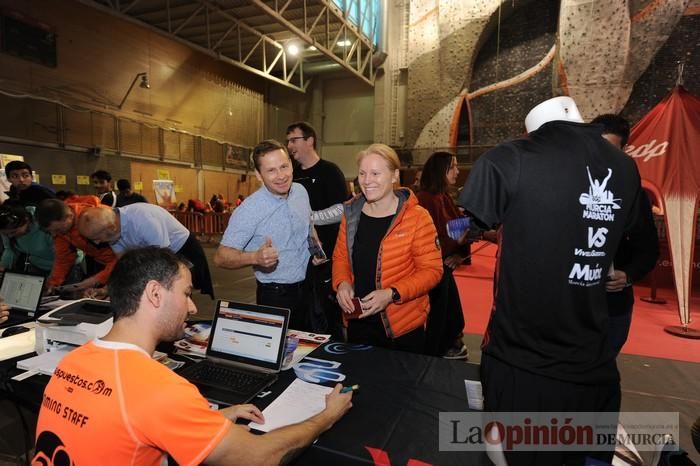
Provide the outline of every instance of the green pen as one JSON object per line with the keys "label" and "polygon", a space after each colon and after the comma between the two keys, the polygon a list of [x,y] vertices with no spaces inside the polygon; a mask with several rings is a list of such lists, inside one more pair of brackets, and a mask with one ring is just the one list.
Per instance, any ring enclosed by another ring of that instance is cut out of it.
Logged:
{"label": "green pen", "polygon": [[352,391],[357,391],[359,388],[359,384],[355,384],[355,385],[343,387],[340,391],[340,393],[346,393]]}

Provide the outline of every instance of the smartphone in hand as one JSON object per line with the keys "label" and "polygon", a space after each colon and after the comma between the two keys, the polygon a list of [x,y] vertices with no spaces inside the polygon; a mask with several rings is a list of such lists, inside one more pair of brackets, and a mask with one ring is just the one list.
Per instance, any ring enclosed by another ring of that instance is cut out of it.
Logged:
{"label": "smartphone in hand", "polygon": [[308,245],[311,255],[322,261],[327,261],[328,259],[326,254],[323,249],[321,244],[317,238],[313,236],[309,236],[307,240],[308,240]]}
{"label": "smartphone in hand", "polygon": [[356,297],[355,297],[353,298],[352,299],[353,309],[354,309],[352,313],[346,313],[344,314],[346,319],[357,319],[363,312],[362,306],[360,298]]}

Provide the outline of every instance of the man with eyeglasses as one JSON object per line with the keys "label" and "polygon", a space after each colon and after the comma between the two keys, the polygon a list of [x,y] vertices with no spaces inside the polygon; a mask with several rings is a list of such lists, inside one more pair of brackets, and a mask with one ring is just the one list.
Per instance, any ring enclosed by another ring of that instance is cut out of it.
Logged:
{"label": "man with eyeglasses", "polygon": [[47,187],[37,183],[34,181],[32,168],[29,164],[23,161],[14,160],[8,163],[5,167],[5,173],[8,180],[11,184],[10,190],[6,193],[10,200],[16,201],[22,205],[27,206],[35,206],[45,199],[51,199],[56,197],[54,191]]}
{"label": "man with eyeglasses", "polygon": [[[339,205],[346,201],[349,197],[344,174],[337,165],[320,157],[317,151],[317,137],[314,129],[308,122],[296,122],[288,125],[286,137],[289,152],[296,162],[294,169],[293,181],[303,185],[309,196],[311,209],[315,214],[313,218],[318,236],[326,255],[331,258],[335,247],[342,211]],[[330,261],[309,269],[308,274],[314,288],[316,301],[322,313],[313,313],[316,328],[314,330],[320,332],[330,332],[335,338],[342,339],[342,325],[340,308],[332,299],[331,275],[332,265]],[[333,206],[339,206],[337,209],[328,209]],[[323,215],[322,219],[316,216]]]}

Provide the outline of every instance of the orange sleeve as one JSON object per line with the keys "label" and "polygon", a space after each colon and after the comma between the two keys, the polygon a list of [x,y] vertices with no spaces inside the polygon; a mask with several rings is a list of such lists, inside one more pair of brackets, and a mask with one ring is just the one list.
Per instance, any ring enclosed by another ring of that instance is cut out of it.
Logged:
{"label": "orange sleeve", "polygon": [[100,252],[94,256],[96,261],[105,265],[104,269],[96,274],[95,275],[99,280],[102,285],[106,285],[109,277],[117,261],[117,257],[111,249],[104,248],[104,250],[100,250]]}
{"label": "orange sleeve", "polygon": [[337,292],[338,285],[344,281],[346,281],[353,285],[354,280],[349,260],[346,233],[347,227],[347,220],[345,214],[343,214],[337,239],[333,255],[332,275],[333,289]]}
{"label": "orange sleeve", "polygon": [[218,411],[211,409],[196,387],[174,373],[167,374],[159,367],[154,367],[149,376],[133,373],[133,377],[151,378],[150,387],[159,386],[161,390],[151,390],[148,397],[143,391],[127,391],[125,406],[129,406],[126,414],[137,434],[146,444],[155,446],[161,450],[166,451],[181,465],[198,465],[206,459],[234,425]]}
{"label": "orange sleeve", "polygon": [[416,271],[392,285],[399,293],[403,302],[425,295],[440,282],[443,272],[442,256],[437,237],[437,232],[432,219],[427,211],[421,207],[416,206],[416,226],[411,246],[412,258]]}
{"label": "orange sleeve", "polygon": [[60,286],[64,281],[66,277],[75,263],[77,254],[75,249],[65,236],[56,236],[53,241],[54,251],[54,261],[51,275],[48,281],[50,286]]}

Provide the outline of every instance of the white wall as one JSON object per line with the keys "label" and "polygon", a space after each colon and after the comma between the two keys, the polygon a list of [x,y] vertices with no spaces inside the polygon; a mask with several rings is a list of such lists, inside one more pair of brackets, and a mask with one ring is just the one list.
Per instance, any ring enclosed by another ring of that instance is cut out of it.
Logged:
{"label": "white wall", "polygon": [[320,153],[323,158],[332,161],[338,165],[344,173],[347,179],[353,179],[357,174],[355,156],[358,152],[374,142],[374,89],[356,78],[350,77],[329,78],[323,81],[323,91],[318,98],[322,99],[322,125],[312,122],[317,129],[322,128],[319,135]]}

